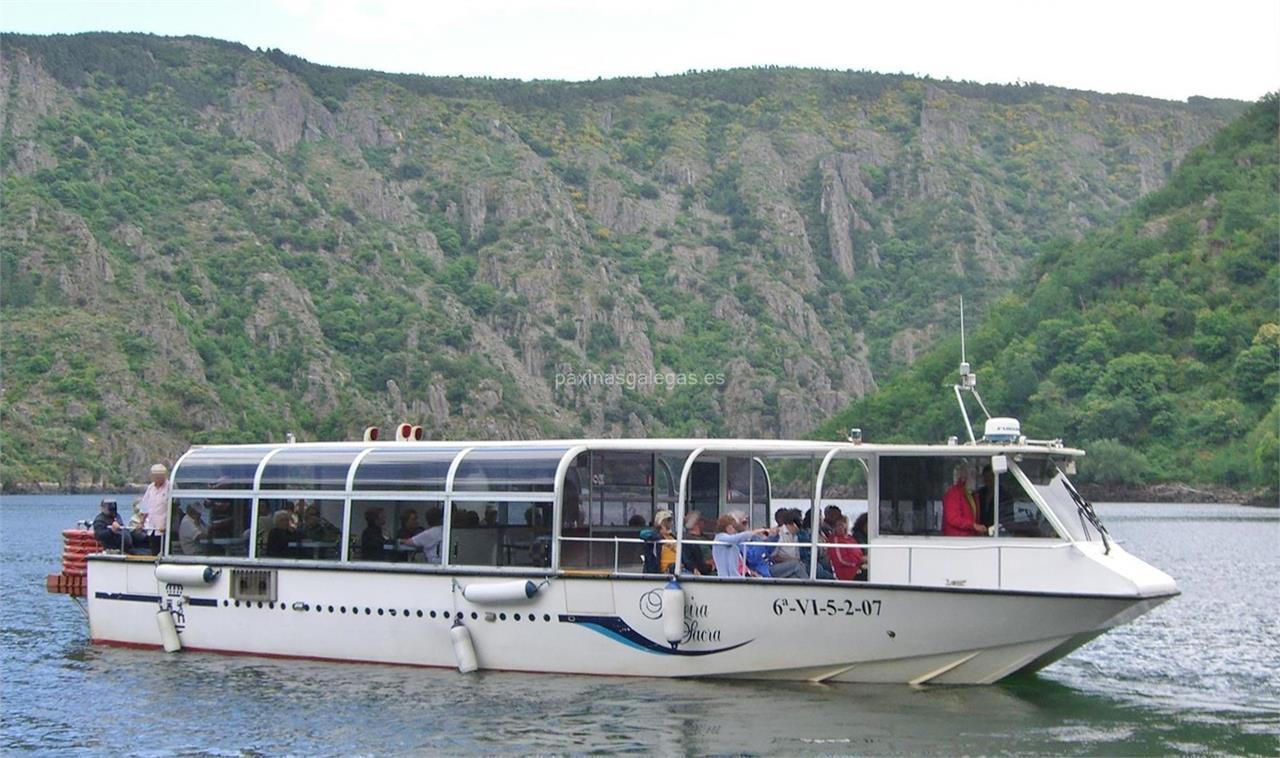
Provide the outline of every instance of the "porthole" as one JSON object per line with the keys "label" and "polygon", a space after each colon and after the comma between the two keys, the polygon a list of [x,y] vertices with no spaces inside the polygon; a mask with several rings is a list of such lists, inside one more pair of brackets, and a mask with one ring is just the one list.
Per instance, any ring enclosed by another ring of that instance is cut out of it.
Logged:
{"label": "porthole", "polygon": [[505,621],[507,617],[505,613],[500,613],[499,615],[499,619],[503,621]]}
{"label": "porthole", "polygon": [[380,616],[384,615],[384,610],[380,608],[378,609],[377,610],[377,614]]}
{"label": "porthole", "polygon": [[330,605],[329,605],[327,609],[329,613],[333,613],[334,611],[334,606]]}
{"label": "porthole", "polygon": [[372,613],[372,609],[366,606],[365,611],[366,615],[371,615]]}
{"label": "porthole", "polygon": [[417,616],[418,618],[422,618],[423,616],[424,615],[422,610],[418,610],[417,612]]}
{"label": "porthole", "polygon": [[339,608],[341,614],[346,614],[347,610],[345,606],[340,606],[340,610]]}
{"label": "porthole", "polygon": [[225,598],[222,602],[223,607],[227,607],[230,605],[230,601],[226,599]]}
{"label": "porthole", "polygon": [[[393,617],[397,615],[397,613],[396,609],[390,609],[389,613]],[[381,614],[381,611],[378,612]]]}
{"label": "porthole", "polygon": [[471,614],[471,618],[474,620],[478,619],[478,613],[473,611]]}
{"label": "porthole", "polygon": [[544,614],[543,617],[544,622],[550,622],[551,618],[549,614]]}
{"label": "porthole", "polygon": [[437,617],[437,614],[434,610],[429,612],[430,617],[434,619],[435,618]]}
{"label": "porthole", "polygon": [[521,614],[517,613],[516,612],[512,618],[516,621],[520,621],[521,619]]}

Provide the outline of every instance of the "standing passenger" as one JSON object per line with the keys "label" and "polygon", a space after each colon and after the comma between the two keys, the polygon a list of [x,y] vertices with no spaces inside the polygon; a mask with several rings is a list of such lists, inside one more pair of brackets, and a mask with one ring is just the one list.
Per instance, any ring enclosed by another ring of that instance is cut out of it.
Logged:
{"label": "standing passenger", "polygon": [[141,510],[145,513],[143,530],[148,534],[152,553],[158,555],[164,542],[170,505],[170,486],[167,476],[167,469],[163,464],[157,463],[150,468],[151,482],[138,502]]}
{"label": "standing passenger", "polygon": [[[865,561],[863,551],[857,547],[830,548],[828,552],[835,578],[846,581],[853,581],[863,569]],[[855,540],[848,533],[848,520],[842,517],[835,524],[834,533],[831,538],[832,542],[853,545]]]}

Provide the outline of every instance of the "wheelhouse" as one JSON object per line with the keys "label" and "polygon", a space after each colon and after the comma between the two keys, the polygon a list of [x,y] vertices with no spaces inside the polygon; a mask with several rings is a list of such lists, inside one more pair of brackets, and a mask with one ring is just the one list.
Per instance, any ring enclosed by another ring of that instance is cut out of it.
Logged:
{"label": "wheelhouse", "polygon": [[[368,442],[196,447],[175,464],[167,556],[219,556],[228,561],[283,561],[373,567],[393,563],[408,571],[483,570],[529,574],[576,573],[624,575],[641,573],[639,532],[661,511],[671,511],[678,544],[710,545],[715,527],[698,534],[685,529],[686,516],[696,511],[711,524],[725,512],[742,511],[753,528],[769,526],[778,507],[796,507],[819,520],[825,506],[837,504],[852,524],[864,511],[872,583],[1011,587],[1020,584],[1014,573],[1036,550],[1105,539],[1105,531],[1065,478],[1078,451],[1057,446],[998,444],[908,446],[768,440],[569,440],[536,442]],[[942,501],[959,467],[984,489],[981,506],[993,527],[990,537],[962,538],[942,536]],[[425,564],[422,550],[403,541],[429,526],[441,527],[440,564]],[[809,581],[820,580],[819,550],[827,547],[819,529],[810,529]],[[287,521],[295,526],[286,546],[270,538],[273,525]]]}

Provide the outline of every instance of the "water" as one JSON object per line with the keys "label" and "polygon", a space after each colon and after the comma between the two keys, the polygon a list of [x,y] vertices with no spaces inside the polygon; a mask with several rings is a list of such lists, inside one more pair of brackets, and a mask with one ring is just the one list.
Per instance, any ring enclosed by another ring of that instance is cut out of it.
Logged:
{"label": "water", "polygon": [[90,754],[191,755],[636,752],[786,754],[1278,754],[1280,745],[1280,512],[1221,505],[1103,505],[1098,508],[1119,543],[1175,576],[1184,594],[1128,626],[1115,630],[1036,675],[990,687],[931,687],[781,684],[483,673],[466,677],[449,670],[277,660],[190,653],[176,655],[90,646],[83,617],[67,597],[45,594],[42,579],[57,568],[61,529],[94,513],[98,496],[14,497],[0,502],[0,572],[5,590],[0,627],[3,706],[0,710],[0,750]]}

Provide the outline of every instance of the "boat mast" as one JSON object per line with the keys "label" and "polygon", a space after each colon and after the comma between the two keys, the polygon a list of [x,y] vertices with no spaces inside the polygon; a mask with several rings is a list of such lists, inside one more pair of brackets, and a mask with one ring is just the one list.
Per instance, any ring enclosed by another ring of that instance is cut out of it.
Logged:
{"label": "boat mast", "polygon": [[976,389],[977,380],[967,360],[964,323],[964,309],[963,296],[960,296],[960,329],[961,343],[960,382],[952,386],[965,423],[970,443],[976,444],[976,439],[967,409],[961,393],[966,392],[972,393],[987,418],[991,417]]}

